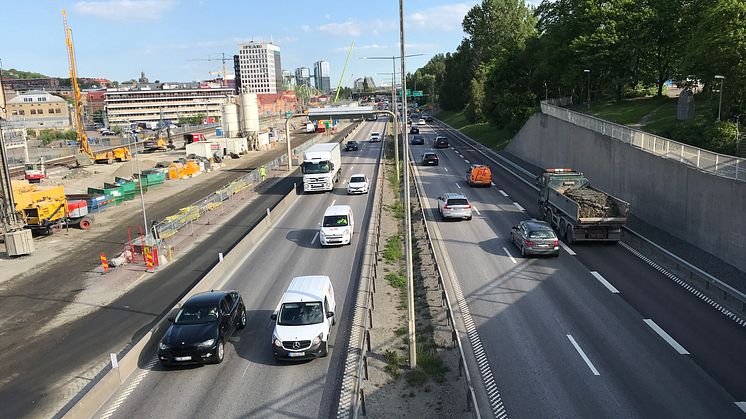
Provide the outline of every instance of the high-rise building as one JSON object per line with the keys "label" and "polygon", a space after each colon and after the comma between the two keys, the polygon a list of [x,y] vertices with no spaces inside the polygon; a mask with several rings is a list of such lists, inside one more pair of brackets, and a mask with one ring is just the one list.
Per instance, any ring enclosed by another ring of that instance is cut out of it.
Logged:
{"label": "high-rise building", "polygon": [[302,85],[311,86],[310,79],[311,76],[309,68],[305,67],[300,67],[295,69],[295,77],[297,85]]}
{"label": "high-rise building", "polygon": [[319,90],[328,95],[331,91],[330,78],[330,66],[327,61],[321,60],[314,63],[314,71],[315,87]]}
{"label": "high-rise building", "polygon": [[237,70],[236,86],[239,92],[245,92],[263,94],[274,94],[283,92],[283,80],[280,56],[280,47],[271,43],[262,43],[253,41],[239,44],[239,54],[234,59],[234,66]]}
{"label": "high-rise building", "polygon": [[286,89],[290,89],[294,88],[297,82],[295,76],[291,71],[287,70],[282,70],[283,82]]}

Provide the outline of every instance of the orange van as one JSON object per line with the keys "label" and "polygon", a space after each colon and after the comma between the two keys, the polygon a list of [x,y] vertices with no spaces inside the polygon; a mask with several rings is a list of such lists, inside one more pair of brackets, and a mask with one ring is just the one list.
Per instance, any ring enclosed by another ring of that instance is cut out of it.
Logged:
{"label": "orange van", "polygon": [[467,172],[467,180],[470,186],[490,186],[492,182],[491,175],[491,170],[489,166],[478,164],[474,164],[470,166]]}

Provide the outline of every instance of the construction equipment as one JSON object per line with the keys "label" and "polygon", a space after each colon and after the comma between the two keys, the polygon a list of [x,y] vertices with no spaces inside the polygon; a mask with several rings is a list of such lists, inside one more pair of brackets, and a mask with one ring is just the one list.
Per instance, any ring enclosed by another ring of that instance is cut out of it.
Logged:
{"label": "construction equipment", "polygon": [[31,183],[39,183],[48,176],[45,169],[45,162],[42,156],[39,161],[36,163],[29,162],[24,164],[24,178]]}
{"label": "construction equipment", "polygon": [[352,50],[354,46],[354,41],[353,39],[349,52],[348,50],[348,55],[344,65],[342,73],[338,86],[336,90],[336,93],[334,101],[335,103],[338,101],[341,88],[341,86],[349,59],[351,55]]}
{"label": "construction equipment", "polygon": [[87,200],[73,200],[66,197],[63,186],[59,186],[43,189],[26,183],[13,181],[13,193],[16,203],[16,210],[21,214],[26,228],[31,230],[35,235],[49,235],[67,226],[75,226],[85,230],[91,227],[92,221],[88,213]]}
{"label": "construction equipment", "polygon": [[[176,149],[170,137],[170,128],[168,128],[167,124],[164,120],[162,107],[161,109],[159,122],[157,124],[155,136],[146,139],[143,144],[145,152],[166,151],[170,149]],[[164,137],[162,132],[165,128],[167,136]]]}
{"label": "construction equipment", "polygon": [[[207,61],[209,62],[218,61],[222,62],[222,79],[221,83],[222,87],[228,87],[227,81],[227,77],[226,62],[233,62],[233,56],[226,58],[225,53],[216,53],[212,55],[220,54],[222,58],[217,58],[209,57],[209,55],[207,59],[190,59],[187,61]],[[210,74],[214,74],[211,71]]]}
{"label": "construction equipment", "polygon": [[67,23],[67,17],[66,12],[63,8],[62,12],[68,56],[68,61],[74,101],[74,109],[73,122],[75,126],[79,152],[75,156],[78,166],[86,166],[91,164],[95,161],[97,163],[105,163],[109,164],[116,160],[121,161],[131,160],[132,157],[128,148],[124,147],[116,148],[108,152],[95,153],[90,144],[83,128],[82,115],[81,92],[78,82],[73,41],[72,38],[72,30]]}

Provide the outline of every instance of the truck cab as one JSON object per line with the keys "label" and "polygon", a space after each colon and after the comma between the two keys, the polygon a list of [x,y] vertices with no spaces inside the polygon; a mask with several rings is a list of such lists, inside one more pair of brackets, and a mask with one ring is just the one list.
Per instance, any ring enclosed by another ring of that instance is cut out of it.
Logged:
{"label": "truck cab", "polygon": [[333,190],[335,182],[338,182],[341,171],[341,147],[339,143],[327,143],[313,145],[303,153],[303,162],[301,165],[301,171],[303,175],[304,192],[323,191],[328,191]]}

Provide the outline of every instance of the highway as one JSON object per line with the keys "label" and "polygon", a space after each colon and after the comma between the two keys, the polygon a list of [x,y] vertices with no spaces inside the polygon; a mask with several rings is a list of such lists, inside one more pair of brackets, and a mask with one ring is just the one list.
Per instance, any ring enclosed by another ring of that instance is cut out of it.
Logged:
{"label": "highway", "polygon": [[[481,412],[506,412],[512,418],[559,417],[716,417],[720,418],[743,417],[744,412],[734,403],[746,400],[745,358],[746,330],[669,279],[620,245],[564,245],[559,258],[520,258],[520,251],[509,241],[510,228],[521,220],[539,216],[536,210],[537,192],[463,141],[432,124],[421,131],[426,138],[425,146],[411,146],[416,165],[423,151],[431,149],[434,130],[449,137],[451,148],[437,151],[441,165],[416,168],[432,213],[430,219],[445,254],[445,263],[458,282],[465,297],[473,324],[485,351],[474,350],[470,367],[479,378],[479,366],[488,361],[499,395],[489,381],[479,390]],[[442,222],[437,214],[437,196],[447,191],[467,194],[475,208],[474,220]],[[464,179],[469,163],[484,163],[492,166],[494,186],[487,188],[471,188]]]}
{"label": "highway", "polygon": [[[241,264],[234,274],[226,278],[221,288],[238,290],[243,295],[248,317],[247,327],[235,335],[226,347],[226,355],[222,364],[164,370],[154,359],[144,370],[135,373],[101,409],[96,416],[108,418],[155,417],[163,418],[202,417],[329,417],[336,411],[335,400],[344,364],[344,349],[348,337],[352,308],[349,302],[357,288],[364,238],[368,226],[372,195],[347,196],[345,181],[352,173],[364,173],[372,180],[382,144],[364,142],[358,152],[343,152],[342,179],[331,193],[302,194]],[[273,325],[270,316],[293,276],[320,274],[331,276],[337,303],[337,325],[332,329],[329,357],[298,363],[279,363],[274,360],[270,344]],[[321,249],[317,234],[324,209],[333,204],[351,204],[356,219],[352,245]],[[371,131],[383,131],[384,122],[367,123],[351,139],[366,140]]]}

